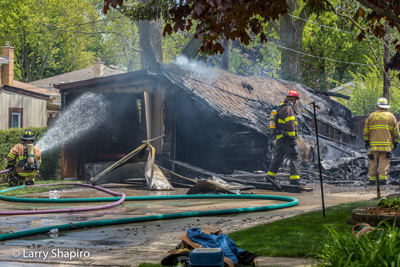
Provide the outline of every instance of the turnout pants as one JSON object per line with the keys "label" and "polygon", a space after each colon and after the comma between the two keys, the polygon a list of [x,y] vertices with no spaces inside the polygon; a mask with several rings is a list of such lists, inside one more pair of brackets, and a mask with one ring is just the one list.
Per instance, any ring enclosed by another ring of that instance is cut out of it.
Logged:
{"label": "turnout pants", "polygon": [[299,153],[296,139],[292,139],[287,137],[283,137],[277,140],[276,145],[275,151],[273,159],[269,168],[268,175],[275,177],[281,164],[286,156],[290,161],[290,180],[300,180],[300,172],[299,168],[300,162]]}
{"label": "turnout pants", "polygon": [[[382,151],[370,151],[368,154],[370,167],[369,165],[369,180],[372,181],[376,181],[378,172],[379,174],[379,179],[382,180],[387,180],[389,170],[390,166],[390,158],[388,158],[386,154],[390,152]],[[373,155],[373,159],[371,159],[372,157]]]}

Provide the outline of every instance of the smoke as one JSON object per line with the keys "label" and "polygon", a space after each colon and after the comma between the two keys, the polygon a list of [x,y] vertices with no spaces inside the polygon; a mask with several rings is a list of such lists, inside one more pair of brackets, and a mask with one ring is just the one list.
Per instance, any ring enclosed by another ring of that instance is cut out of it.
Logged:
{"label": "smoke", "polygon": [[215,78],[215,74],[216,73],[212,72],[212,68],[206,64],[205,63],[193,60],[181,55],[178,55],[173,63],[174,64],[178,65],[185,69],[195,73],[198,74],[210,77],[211,78]]}
{"label": "smoke", "polygon": [[73,141],[90,131],[94,131],[107,117],[107,113],[109,105],[104,96],[93,93],[85,93],[73,102],[63,114],[57,119],[49,130],[39,140],[36,145],[43,152],[61,146],[61,144],[65,144]]}

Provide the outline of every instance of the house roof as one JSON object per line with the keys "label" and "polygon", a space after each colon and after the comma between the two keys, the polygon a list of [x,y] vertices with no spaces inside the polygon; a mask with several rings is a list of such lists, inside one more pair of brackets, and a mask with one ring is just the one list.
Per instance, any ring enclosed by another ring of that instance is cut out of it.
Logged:
{"label": "house roof", "polygon": [[46,100],[47,100],[51,97],[47,94],[44,94],[40,92],[35,91],[31,89],[30,90],[19,87],[20,84],[28,85],[20,82],[14,81],[14,86],[4,85],[3,84],[0,88],[0,94],[4,90],[20,94],[29,96]]}
{"label": "house roof", "polygon": [[61,91],[69,92],[95,90],[105,87],[110,89],[118,85],[123,86],[149,82],[169,80],[173,84],[184,90],[196,100],[216,110],[221,117],[235,120],[236,122],[266,135],[270,134],[268,122],[271,110],[277,107],[284,99],[287,92],[292,89],[297,89],[301,97],[298,108],[301,114],[300,119],[312,120],[313,112],[312,102],[316,103],[320,108],[317,113],[318,120],[346,134],[351,134],[349,122],[352,115],[350,110],[341,104],[330,99],[326,92],[315,91],[301,84],[272,78],[255,76],[247,77],[235,75],[221,69],[205,67],[196,69],[191,67],[174,64],[165,65],[161,64],[156,72],[145,70],[98,78],[66,84],[54,85]]}
{"label": "house roof", "polygon": [[34,86],[34,85],[21,82],[14,80],[14,87],[16,87],[24,90],[49,96],[56,96],[60,95],[59,93],[50,91],[46,89],[41,88]]}
{"label": "house roof", "polygon": [[[54,85],[65,83],[70,83],[75,82],[92,79],[94,76],[94,66],[66,73],[35,81],[28,83],[39,87],[44,88],[50,91],[58,91],[54,87]],[[109,76],[117,74],[125,73],[121,71],[110,67],[104,66],[104,76]]]}
{"label": "house roof", "polygon": [[329,90],[329,92],[340,92],[345,91],[346,93],[350,93],[349,87],[354,87],[354,81],[351,81],[342,85]]}
{"label": "house roof", "polygon": [[289,90],[294,89],[298,91],[301,98],[298,102],[298,111],[309,120],[313,118],[313,107],[310,103],[315,102],[320,108],[318,111],[318,119],[328,125],[346,134],[351,134],[349,120],[352,116],[351,111],[343,105],[316,91],[301,84],[267,77],[261,77],[255,76],[247,77],[235,75],[223,70],[216,68],[205,68],[197,70],[188,70],[188,66],[182,66],[174,64],[160,65],[161,73],[173,83],[189,93],[193,98],[207,103],[219,113],[221,117],[228,117],[236,119],[238,123],[252,128],[263,134],[269,134],[269,122],[270,111],[278,106],[284,99]]}

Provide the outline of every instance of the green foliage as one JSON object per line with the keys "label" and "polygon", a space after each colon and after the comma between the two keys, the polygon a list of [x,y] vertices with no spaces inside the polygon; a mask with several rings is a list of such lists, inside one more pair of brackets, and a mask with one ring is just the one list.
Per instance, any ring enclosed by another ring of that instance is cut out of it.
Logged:
{"label": "green foliage", "polygon": [[318,260],[322,260],[323,265],[332,266],[349,266],[353,267],[378,266],[400,266],[400,244],[399,240],[400,236],[399,228],[390,225],[385,222],[381,222],[375,230],[365,235],[361,235],[357,238],[349,233],[340,233],[328,227],[331,237],[330,242],[324,245],[322,249],[322,253],[317,256]]}
{"label": "green foliage", "polygon": [[326,242],[329,237],[329,231],[325,228],[327,226],[340,233],[351,232],[351,226],[346,223],[350,216],[353,209],[371,204],[371,202],[353,202],[327,208],[325,217],[322,216],[322,211],[309,212],[297,216],[250,228],[231,233],[229,235],[239,248],[246,250],[259,255],[268,256],[291,257],[306,257],[312,251],[319,253],[321,248]]}
{"label": "green foliage", "polygon": [[[351,22],[340,17],[333,13],[324,13],[324,16],[319,16],[311,15],[309,21],[304,28],[303,39],[303,51],[308,54],[314,55],[323,58],[333,59],[338,61],[377,65],[376,61],[371,62],[369,59],[374,57],[366,40],[359,42],[356,39],[357,29],[353,26]],[[353,77],[351,73],[355,73],[358,75],[367,75],[369,71],[367,66],[343,63],[305,56],[302,61],[303,84],[318,90],[327,90],[337,86],[334,81],[341,84],[351,81]],[[372,38],[371,43],[376,53],[383,59],[383,46],[379,40]],[[351,14],[358,6],[346,3],[349,1],[339,1],[336,8],[345,9]],[[322,27],[316,24],[324,25],[332,28]],[[354,35],[348,32],[354,32]]]}
{"label": "green foliage", "polygon": [[[97,57],[98,57],[107,65],[115,65],[120,69],[126,71],[131,71],[140,70],[140,52],[138,30],[136,23],[127,16],[125,16],[115,9],[110,9],[107,13],[106,20],[96,24],[96,29],[93,31],[98,33],[96,37],[101,39],[97,42],[92,44],[92,51],[95,51]],[[96,0],[89,0],[99,13],[103,8],[103,3]]]}
{"label": "green foliage", "polygon": [[[238,75],[247,76],[257,75],[258,76],[267,76],[275,78],[279,78],[280,54],[278,48],[272,45],[262,43],[255,37],[254,41],[248,45],[244,45],[238,41],[231,42],[229,60],[229,71],[234,74]],[[277,24],[274,22],[264,23],[264,30],[263,32],[270,41],[278,38],[276,30]],[[217,67],[221,67],[222,55],[214,55],[207,57],[203,55],[199,57],[209,64]]]}
{"label": "green foliage", "polygon": [[[21,0],[19,1],[0,1],[0,36],[10,36],[6,39],[2,39],[1,46],[6,41],[10,41],[10,45],[15,47],[15,73],[18,80],[27,82],[86,67],[93,64],[94,60],[94,53],[87,49],[91,44],[94,41],[92,37],[82,33],[93,29],[94,25],[86,22],[91,21],[99,20],[99,15],[88,1],[72,0],[47,0],[43,1],[27,0]],[[96,38],[100,36],[92,36]]]}
{"label": "green foliage", "polygon": [[[377,65],[368,67],[369,72],[365,74],[355,73],[350,72],[354,85],[345,89],[348,90],[351,99],[349,100],[339,99],[339,101],[346,106],[352,111],[354,115],[359,116],[366,116],[375,111],[376,109],[376,103],[378,98],[382,97],[383,89],[383,74],[381,70]],[[392,85],[389,89],[390,94],[388,99],[391,106],[390,111],[394,113],[400,112],[400,92],[396,89],[397,85]],[[368,62],[372,63],[373,62],[370,58]]]}
{"label": "green foliage", "polygon": [[[11,148],[18,143],[22,142],[21,141],[20,137],[27,128],[11,128],[6,130],[0,130],[0,170],[4,170],[7,166],[7,162],[6,158]],[[60,149],[59,149],[42,154],[42,161],[41,168],[39,174],[36,178],[40,180],[53,179],[57,178],[60,167]],[[43,135],[47,129],[46,127],[37,128],[32,126],[30,129],[35,135],[37,141]],[[2,180],[4,181],[6,175],[2,174]]]}
{"label": "green foliage", "polygon": [[400,209],[400,200],[398,196],[393,196],[395,197],[388,197],[390,198],[384,197],[383,197],[379,200],[377,206],[379,207],[392,208],[396,207],[394,208]]}

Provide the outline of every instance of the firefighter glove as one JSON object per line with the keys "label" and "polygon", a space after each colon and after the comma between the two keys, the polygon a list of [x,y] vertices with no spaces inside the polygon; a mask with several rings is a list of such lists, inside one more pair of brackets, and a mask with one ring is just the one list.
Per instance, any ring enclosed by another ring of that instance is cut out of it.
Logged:
{"label": "firefighter glove", "polygon": [[394,145],[394,149],[396,149],[398,145],[398,142],[395,142]]}
{"label": "firefighter glove", "polygon": [[370,145],[369,141],[365,141],[365,147],[368,151]]}
{"label": "firefighter glove", "polygon": [[14,166],[15,165],[8,164],[5,169],[13,168]]}

